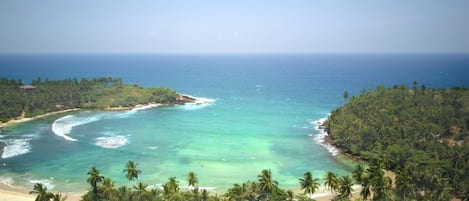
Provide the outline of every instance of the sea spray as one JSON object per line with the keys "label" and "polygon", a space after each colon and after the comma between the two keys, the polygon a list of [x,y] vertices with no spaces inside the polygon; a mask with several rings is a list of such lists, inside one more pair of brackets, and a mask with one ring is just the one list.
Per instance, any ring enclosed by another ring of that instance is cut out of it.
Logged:
{"label": "sea spray", "polygon": [[99,137],[95,139],[95,145],[105,148],[112,149],[120,147],[125,145],[129,143],[129,142],[126,136],[120,135],[115,136]]}
{"label": "sea spray", "polygon": [[311,122],[311,124],[315,125],[315,130],[316,130],[320,133],[310,136],[313,136],[315,141],[320,145],[323,147],[330,153],[334,156],[338,155],[340,152],[336,147],[326,142],[325,139],[328,135],[324,128],[322,126],[327,119],[328,118],[321,118],[321,119],[314,121]]}
{"label": "sea spray", "polygon": [[190,103],[186,103],[183,105],[179,107],[183,109],[184,110],[195,110],[200,109],[206,107],[210,105],[213,105],[216,100],[214,99],[207,98],[203,97],[197,97],[185,94],[182,94],[180,95],[188,97],[194,100],[195,101]]}
{"label": "sea spray", "polygon": [[30,146],[30,140],[32,140],[28,138],[26,139],[10,139],[3,141],[6,145],[3,150],[3,152],[1,158],[4,159],[13,157],[25,154],[29,152],[30,152],[31,147]]}

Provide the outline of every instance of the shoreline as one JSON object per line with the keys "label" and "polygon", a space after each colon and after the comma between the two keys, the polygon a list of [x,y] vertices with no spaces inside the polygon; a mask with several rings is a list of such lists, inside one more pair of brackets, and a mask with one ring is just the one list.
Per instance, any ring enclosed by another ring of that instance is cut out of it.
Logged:
{"label": "shoreline", "polygon": [[[0,183],[0,201],[34,201],[37,195],[35,194],[29,194],[29,193],[32,189],[28,190],[26,187],[9,185],[2,183]],[[64,193],[60,192],[65,196],[67,196],[67,201],[78,201],[80,200],[82,195],[81,194],[73,193]],[[58,192],[52,191],[48,191],[51,192],[56,193]]]}
{"label": "shoreline", "polygon": [[[138,109],[143,109],[151,107],[168,106],[178,105],[182,105],[188,103],[204,104],[208,102],[207,100],[188,95],[184,94],[180,94],[175,103],[160,103],[150,102],[152,103],[139,104],[132,106],[126,106],[108,107],[104,109],[88,109],[91,110],[114,111],[126,111]],[[14,119],[9,120],[8,122],[2,123],[0,121],[0,129],[12,126],[18,124],[31,121],[53,115],[65,113],[75,111],[84,110],[88,110],[85,108],[74,108],[72,109],[68,109],[50,112],[32,117],[23,117],[23,115]]]}
{"label": "shoreline", "polygon": [[19,117],[15,119],[9,120],[9,121],[4,123],[0,123],[0,128],[4,128],[12,126],[18,124],[42,118],[53,115],[65,113],[69,112],[83,110],[79,108],[74,108],[72,109],[68,109],[57,111],[51,112],[36,116],[32,117]]}
{"label": "shoreline", "polygon": [[[20,186],[16,186],[8,185],[0,182],[0,201],[34,201],[37,195],[35,194],[29,194],[30,190],[24,187]],[[327,201],[332,200],[334,195],[325,187],[321,185],[321,187],[310,197],[318,201]],[[67,193],[59,192],[66,196],[67,196],[67,201],[80,201],[83,194],[73,193]],[[359,198],[359,191],[361,187],[357,185],[353,185],[352,198]],[[300,189],[293,189],[294,195],[302,195],[303,191]],[[54,191],[50,191],[48,192],[59,193]]]}
{"label": "shoreline", "polygon": [[[4,183],[0,183],[0,201],[23,201],[34,200],[36,196],[35,194],[29,194],[29,190],[23,186],[16,186]],[[328,136],[323,127],[324,120],[328,118],[324,118],[310,122],[316,127],[314,128],[322,133],[322,141],[317,143],[327,149],[332,156],[336,158],[340,158],[340,156],[357,161],[356,158],[348,154],[342,149],[331,143],[331,141]],[[0,124],[0,128],[2,128],[42,118],[52,115],[83,110],[78,108],[52,112],[28,118],[14,119],[6,123]],[[129,107],[110,107],[100,110],[107,111],[122,111],[137,110],[155,107],[179,105],[177,104],[169,104],[150,103],[146,104],[140,104]],[[321,184],[319,189],[310,197],[319,201],[324,201],[331,200],[334,196],[326,187]],[[82,194],[74,192],[59,192],[67,196],[67,201],[80,201]],[[359,197],[359,191],[362,187],[358,185],[354,185],[352,193],[352,197],[355,198]],[[190,100],[180,100],[182,104],[189,103],[197,103],[197,99],[193,99],[189,96]],[[302,195],[303,191],[299,188],[290,189],[297,195]],[[329,150],[332,146],[336,150]],[[182,97],[186,98],[186,95],[180,95]],[[49,192],[58,193],[53,190]],[[211,193],[217,194],[215,191]]]}

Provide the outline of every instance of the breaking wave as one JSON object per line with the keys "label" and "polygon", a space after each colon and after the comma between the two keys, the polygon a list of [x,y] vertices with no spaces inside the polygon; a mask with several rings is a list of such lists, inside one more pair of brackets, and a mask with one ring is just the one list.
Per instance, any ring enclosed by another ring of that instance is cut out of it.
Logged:
{"label": "breaking wave", "polygon": [[121,135],[117,135],[115,136],[99,137],[95,139],[95,145],[105,148],[111,149],[120,147],[125,145],[128,144],[128,140],[126,136]]}
{"label": "breaking wave", "polygon": [[29,180],[29,183],[36,184],[36,183],[40,183],[47,187],[48,190],[50,190],[54,188],[55,187],[55,183],[54,185],[52,181],[53,178],[51,176],[51,180],[46,179],[34,180]]}
{"label": "breaking wave", "polygon": [[66,140],[71,141],[76,141],[78,140],[67,135],[72,131],[73,127],[75,127],[81,125],[90,123],[102,119],[102,115],[96,115],[84,117],[84,116],[67,115],[67,116],[62,117],[54,121],[52,125],[52,130],[54,134],[60,137],[62,137]]}
{"label": "breaking wave", "polygon": [[20,155],[26,154],[26,153],[30,152],[31,147],[30,144],[30,140],[32,140],[28,138],[26,139],[10,139],[2,141],[6,144],[6,145],[3,150],[3,152],[1,158],[6,159],[4,158],[9,158],[14,157]]}
{"label": "breaking wave", "polygon": [[313,137],[317,144],[321,145],[323,147],[330,153],[334,156],[338,155],[340,152],[336,147],[332,145],[325,142],[325,139],[328,134],[327,133],[322,127],[322,126],[327,119],[328,118],[321,118],[321,119],[314,121],[311,122],[311,124],[315,125],[315,129],[320,133],[313,135],[309,135]]}
{"label": "breaking wave", "polygon": [[195,110],[200,109],[206,107],[210,105],[213,105],[216,100],[208,98],[191,96],[189,95],[183,94],[181,95],[186,96],[195,100],[194,102],[190,103],[186,103],[182,106],[179,106],[184,110]]}

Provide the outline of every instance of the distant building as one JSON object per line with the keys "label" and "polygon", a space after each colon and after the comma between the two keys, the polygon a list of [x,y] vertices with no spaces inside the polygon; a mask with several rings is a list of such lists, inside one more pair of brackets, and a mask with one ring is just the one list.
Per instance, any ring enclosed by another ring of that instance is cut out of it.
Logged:
{"label": "distant building", "polygon": [[32,85],[24,85],[20,86],[20,88],[26,90],[26,91],[36,89],[36,87]]}

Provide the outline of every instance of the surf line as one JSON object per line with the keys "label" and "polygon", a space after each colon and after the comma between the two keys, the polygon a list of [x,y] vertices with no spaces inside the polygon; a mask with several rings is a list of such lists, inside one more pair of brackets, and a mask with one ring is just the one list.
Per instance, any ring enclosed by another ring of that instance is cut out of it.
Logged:
{"label": "surf line", "polygon": [[[86,124],[104,119],[113,118],[125,118],[136,113],[140,111],[146,110],[164,105],[165,104],[153,103],[150,104],[142,105],[138,105],[134,107],[130,108],[120,108],[122,107],[114,108],[110,108],[106,110],[108,111],[125,110],[126,112],[122,114],[116,115],[108,116],[104,114],[87,117],[78,116],[74,115],[67,115],[60,118],[56,120],[52,123],[52,130],[54,134],[58,136],[63,138],[68,141],[79,141],[69,135],[74,127],[79,126]],[[215,102],[215,99],[191,96],[185,94],[181,94],[179,98],[182,98],[184,102],[185,110],[190,110],[199,109],[209,105]],[[101,143],[103,139],[100,138],[97,140]],[[123,141],[119,139],[118,141]],[[123,143],[126,144],[127,142]]]}

